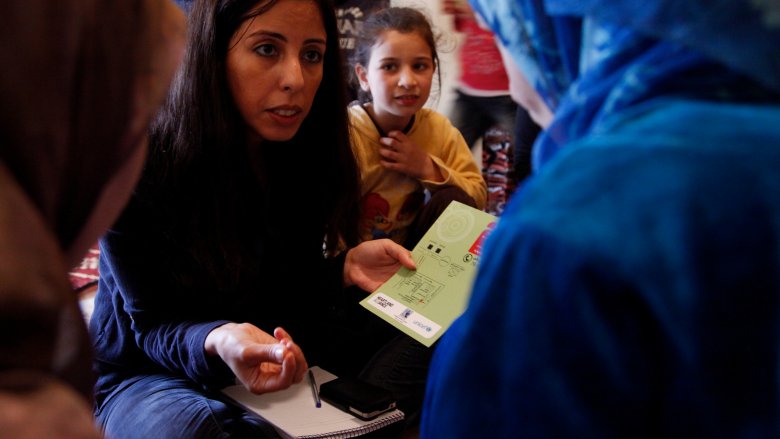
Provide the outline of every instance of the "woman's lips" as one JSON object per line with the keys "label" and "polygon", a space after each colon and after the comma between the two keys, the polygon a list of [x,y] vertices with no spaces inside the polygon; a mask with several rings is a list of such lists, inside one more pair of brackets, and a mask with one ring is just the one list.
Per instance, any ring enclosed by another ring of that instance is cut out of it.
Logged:
{"label": "woman's lips", "polygon": [[278,107],[267,110],[272,119],[278,123],[283,125],[287,125],[297,123],[302,113],[301,109],[297,107]]}

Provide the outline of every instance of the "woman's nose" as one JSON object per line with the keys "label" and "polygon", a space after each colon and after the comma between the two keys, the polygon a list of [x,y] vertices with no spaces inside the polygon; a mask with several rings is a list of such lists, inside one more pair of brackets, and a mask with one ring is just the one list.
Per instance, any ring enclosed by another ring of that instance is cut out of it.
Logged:
{"label": "woman's nose", "polygon": [[297,91],[303,88],[304,82],[304,77],[300,60],[296,57],[291,57],[284,61],[280,81],[283,90],[288,92]]}

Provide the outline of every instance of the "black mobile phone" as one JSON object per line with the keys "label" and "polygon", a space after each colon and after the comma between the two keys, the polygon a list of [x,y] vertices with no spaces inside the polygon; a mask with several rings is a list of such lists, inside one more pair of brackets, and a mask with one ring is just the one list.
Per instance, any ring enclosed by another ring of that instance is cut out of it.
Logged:
{"label": "black mobile phone", "polygon": [[325,401],[363,420],[370,420],[375,418],[379,415],[396,407],[396,400],[392,393],[385,389],[355,378],[341,377],[325,383],[320,386],[320,397]]}

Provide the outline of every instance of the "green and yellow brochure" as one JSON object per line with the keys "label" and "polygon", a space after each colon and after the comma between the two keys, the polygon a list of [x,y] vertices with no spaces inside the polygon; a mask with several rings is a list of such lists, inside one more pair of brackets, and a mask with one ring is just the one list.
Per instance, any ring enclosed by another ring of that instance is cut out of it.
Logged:
{"label": "green and yellow brochure", "polygon": [[373,293],[359,303],[367,309],[429,348],[465,310],[477,268],[483,243],[497,221],[497,217],[458,202],[453,201],[446,209],[413,249],[412,254],[417,266],[416,270],[401,269]]}

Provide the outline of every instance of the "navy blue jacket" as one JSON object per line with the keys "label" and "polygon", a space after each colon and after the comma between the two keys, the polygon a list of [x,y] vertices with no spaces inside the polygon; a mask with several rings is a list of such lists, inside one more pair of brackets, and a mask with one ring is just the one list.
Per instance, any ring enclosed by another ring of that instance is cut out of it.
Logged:
{"label": "navy blue jacket", "polygon": [[204,275],[168,242],[148,224],[154,218],[138,217],[132,203],[117,225],[100,242],[100,280],[90,327],[96,350],[97,400],[99,405],[105,396],[125,380],[139,374],[168,372],[187,377],[204,386],[220,387],[234,382],[234,375],[221,360],[207,357],[204,351],[205,338],[212,329],[229,321],[249,322],[270,333],[277,326],[283,326],[304,349],[308,359],[313,360],[313,348],[306,350],[317,331],[317,320],[338,302],[342,289],[343,258],[323,258],[321,230],[315,227],[298,230],[283,214],[265,215],[257,209],[248,209],[249,221],[268,226],[246,231],[246,238],[255,249],[250,263],[235,286],[226,290]]}

